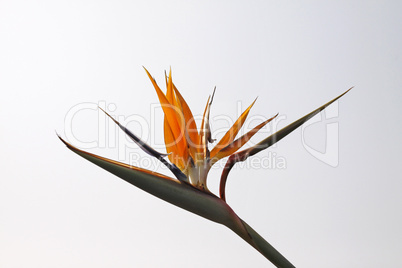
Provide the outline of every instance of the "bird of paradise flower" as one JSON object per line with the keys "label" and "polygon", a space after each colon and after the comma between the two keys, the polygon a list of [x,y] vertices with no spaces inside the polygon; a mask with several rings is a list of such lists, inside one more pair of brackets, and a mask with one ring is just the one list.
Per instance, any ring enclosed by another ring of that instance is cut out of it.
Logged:
{"label": "bird of paradise flower", "polygon": [[[237,152],[257,132],[277,116],[277,115],[261,123],[245,134],[235,139],[245,121],[254,102],[243,112],[233,125],[210,151],[208,146],[212,141],[209,120],[210,110],[214,94],[209,97],[204,112],[199,131],[192,113],[185,100],[172,81],[171,70],[169,76],[165,76],[167,90],[164,94],[150,73],[144,68],[155,89],[164,113],[164,136],[167,154],[159,153],[144,142],[104,111],[140,148],[150,155],[156,158],[169,168],[176,178],[172,178],[152,171],[132,166],[83,151],[75,147],[59,137],[64,144],[75,153],[137,187],[161,199],[212,221],[225,225],[233,231],[257,250],[277,267],[294,267],[290,262],[236,214],[226,202],[225,188],[228,175],[232,167],[238,162],[243,161],[276,143],[318,113],[347,93],[350,89],[317,109],[285,127],[253,146],[241,151]],[[222,173],[220,182],[219,197],[213,194],[207,187],[206,181],[208,172],[214,163],[226,157],[229,157]]]}

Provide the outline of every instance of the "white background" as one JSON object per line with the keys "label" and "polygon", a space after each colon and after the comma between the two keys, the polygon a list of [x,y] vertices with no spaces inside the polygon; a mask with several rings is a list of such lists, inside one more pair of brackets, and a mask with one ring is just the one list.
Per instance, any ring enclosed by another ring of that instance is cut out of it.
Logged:
{"label": "white background", "polygon": [[[0,6],[0,140],[1,144],[0,213],[0,267],[272,267],[267,260],[228,229],[168,204],[132,186],[72,153],[56,137],[55,130],[64,137],[70,128],[78,140],[99,142],[98,111],[88,109],[79,113],[65,126],[66,115],[76,104],[105,102],[116,106],[112,114],[118,116],[140,115],[149,122],[155,118],[155,127],[148,131],[134,122],[128,127],[152,144],[163,142],[162,115],[159,110],[153,118],[151,105],[157,103],[157,97],[142,67],[146,66],[163,86],[163,71],[172,67],[174,80],[196,115],[200,114],[213,87],[218,86],[210,117],[225,115],[235,121],[239,102],[243,109],[259,96],[250,116],[272,116],[278,112],[286,118],[278,124],[284,126],[328,101],[352,86],[356,87],[339,101],[339,117],[331,120],[339,125],[339,164],[334,168],[313,157],[303,146],[301,128],[294,132],[269,151],[286,160],[286,169],[236,168],[230,173],[227,191],[228,202],[237,213],[297,267],[401,267],[402,233],[401,129],[402,77],[400,1],[101,1],[1,1]],[[326,143],[326,122],[319,122],[305,129],[304,136],[308,145],[322,151]],[[120,160],[121,147],[98,144],[87,151]],[[213,169],[209,177],[209,186],[216,192],[221,170]],[[229,126],[212,121],[212,131]],[[260,141],[267,133],[254,136],[253,141]],[[135,149],[129,149],[146,158],[150,157]]]}

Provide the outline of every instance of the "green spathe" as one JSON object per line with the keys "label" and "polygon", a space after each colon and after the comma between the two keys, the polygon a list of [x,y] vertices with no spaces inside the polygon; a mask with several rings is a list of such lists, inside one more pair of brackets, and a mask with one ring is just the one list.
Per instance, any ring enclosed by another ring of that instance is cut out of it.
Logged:
{"label": "green spathe", "polygon": [[59,137],[67,146],[71,150],[84,158],[106,170],[135,186],[147,192],[172,204],[215,222],[225,225],[232,230],[256,249],[274,264],[278,267],[295,267],[245,222],[239,218],[226,202],[211,193],[204,192],[186,183],[155,173],[143,172],[142,170],[130,167],[122,163],[118,164],[115,161],[92,154],[78,149],[65,141]]}

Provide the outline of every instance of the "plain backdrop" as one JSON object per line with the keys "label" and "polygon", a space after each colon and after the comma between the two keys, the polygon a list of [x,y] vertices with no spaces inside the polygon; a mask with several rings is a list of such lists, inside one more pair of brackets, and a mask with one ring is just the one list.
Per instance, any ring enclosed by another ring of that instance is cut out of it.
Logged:
{"label": "plain backdrop", "polygon": [[[0,0],[0,168],[0,267],[98,267],[274,267],[264,257],[228,229],[166,203],[132,186],[72,153],[58,140],[55,131],[82,149],[124,162],[136,161],[144,167],[167,174],[166,170],[151,163],[148,156],[130,142],[95,109],[103,105],[111,114],[128,123],[127,127],[163,152],[163,114],[157,106],[157,96],[142,67],[146,67],[164,87],[164,71],[172,68],[174,82],[196,115],[201,115],[208,97],[216,85],[217,90],[211,112],[212,136],[218,139],[242,111],[258,96],[247,123],[249,128],[279,112],[277,127],[283,127],[354,86],[332,109],[331,119],[322,114],[303,130],[299,128],[272,148],[254,157],[269,165],[252,164],[232,169],[227,188],[227,201],[239,215],[297,267],[401,267],[402,233],[401,131],[402,77],[401,1],[43,1]],[[217,192],[221,168],[210,171],[208,182],[212,191]],[[252,139],[256,143],[271,133],[269,125]],[[332,152],[325,151],[331,143]]]}

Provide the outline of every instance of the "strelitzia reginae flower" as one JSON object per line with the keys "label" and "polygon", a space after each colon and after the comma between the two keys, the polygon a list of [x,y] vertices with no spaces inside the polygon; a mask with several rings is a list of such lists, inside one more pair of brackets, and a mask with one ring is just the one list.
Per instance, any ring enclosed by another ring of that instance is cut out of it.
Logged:
{"label": "strelitzia reginae flower", "polygon": [[[167,90],[165,94],[148,71],[144,68],[155,89],[164,113],[164,136],[167,154],[159,153],[144,142],[105,112],[138,146],[148,154],[158,159],[171,170],[175,178],[163,175],[155,172],[112,160],[80,150],[59,137],[71,150],[91,162],[112,173],[131,184],[161,199],[212,221],[225,225],[257,250],[277,267],[294,267],[291,263],[235,213],[227,203],[225,195],[225,185],[231,168],[239,161],[243,161],[276,143],[332,103],[348,92],[350,89],[341,95],[254,145],[242,151],[238,151],[254,134],[277,116],[275,116],[261,123],[245,134],[235,139],[245,121],[254,102],[245,110],[221,139],[209,151],[209,144],[214,142],[211,137],[209,121],[210,110],[214,94],[209,97],[204,112],[200,129],[198,129],[192,113],[185,100],[172,81],[171,71],[165,78]],[[206,181],[208,172],[214,163],[228,156],[227,161],[222,173],[220,182],[219,197],[208,190]]]}

